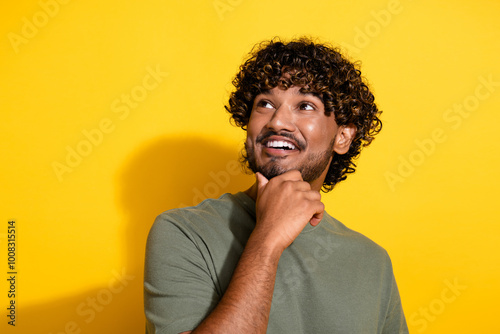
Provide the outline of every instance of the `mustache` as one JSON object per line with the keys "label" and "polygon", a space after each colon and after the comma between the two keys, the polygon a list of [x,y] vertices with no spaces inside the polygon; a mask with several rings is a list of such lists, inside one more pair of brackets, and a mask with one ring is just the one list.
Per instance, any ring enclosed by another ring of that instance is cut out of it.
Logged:
{"label": "mustache", "polygon": [[260,143],[261,144],[267,139],[272,136],[279,136],[284,137],[290,139],[295,142],[297,147],[301,150],[304,150],[306,147],[306,143],[303,141],[299,139],[291,133],[287,132],[277,132],[273,130],[267,130],[267,131],[259,135],[256,139],[256,143]]}

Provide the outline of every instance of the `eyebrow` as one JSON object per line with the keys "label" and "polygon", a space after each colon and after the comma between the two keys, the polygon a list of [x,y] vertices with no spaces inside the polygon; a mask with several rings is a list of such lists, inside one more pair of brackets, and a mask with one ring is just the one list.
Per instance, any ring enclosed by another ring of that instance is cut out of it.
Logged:
{"label": "eyebrow", "polygon": [[[307,96],[311,95],[317,97],[321,99],[318,93],[312,92],[306,92],[308,93],[301,92],[300,88],[299,90],[297,90],[292,94],[296,95]],[[263,91],[257,94],[258,95],[276,95],[270,91],[272,90],[270,89],[266,89],[268,90],[263,90]]]}
{"label": "eyebrow", "polygon": [[[305,96],[312,96],[318,98],[323,104],[324,102],[322,98],[318,93],[314,92],[312,92],[302,93],[300,89],[295,92],[294,91],[294,95]],[[271,89],[266,89],[268,90],[265,90],[255,96],[256,97],[259,95],[276,95],[271,92]]]}

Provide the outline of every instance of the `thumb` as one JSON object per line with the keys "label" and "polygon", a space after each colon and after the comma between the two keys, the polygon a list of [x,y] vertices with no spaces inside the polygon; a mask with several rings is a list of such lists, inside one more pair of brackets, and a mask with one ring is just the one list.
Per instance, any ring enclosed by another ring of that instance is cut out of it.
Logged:
{"label": "thumb", "polygon": [[260,192],[262,188],[264,188],[269,181],[266,177],[261,174],[261,173],[258,172],[254,175],[256,175],[257,187],[258,192]]}

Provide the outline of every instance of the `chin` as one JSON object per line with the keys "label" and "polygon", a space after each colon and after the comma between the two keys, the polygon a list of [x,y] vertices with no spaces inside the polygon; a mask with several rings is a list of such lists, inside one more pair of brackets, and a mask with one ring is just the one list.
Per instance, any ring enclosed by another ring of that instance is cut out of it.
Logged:
{"label": "chin", "polygon": [[287,166],[284,166],[278,163],[274,163],[270,162],[263,166],[259,166],[257,169],[258,173],[259,172],[263,175],[268,179],[278,176],[292,170],[297,170],[301,171],[300,168]]}

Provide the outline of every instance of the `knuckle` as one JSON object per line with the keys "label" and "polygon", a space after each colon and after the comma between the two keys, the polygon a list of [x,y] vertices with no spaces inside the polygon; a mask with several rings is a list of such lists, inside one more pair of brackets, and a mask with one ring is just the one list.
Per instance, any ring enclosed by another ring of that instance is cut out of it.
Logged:
{"label": "knuckle", "polygon": [[286,180],[282,182],[282,186],[286,189],[291,189],[293,185],[292,181],[288,180]]}

